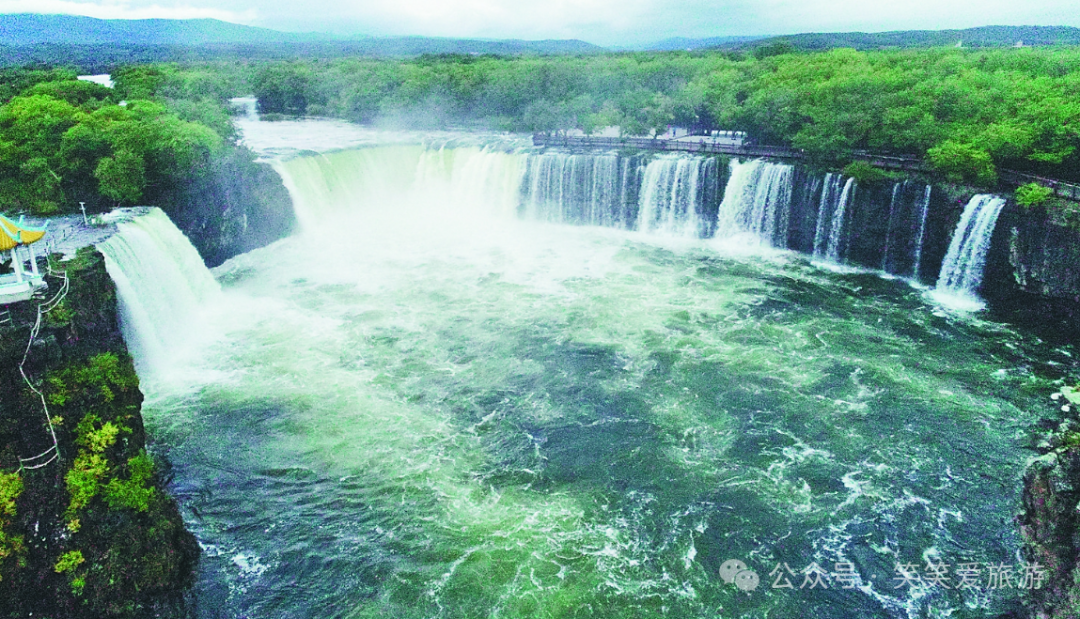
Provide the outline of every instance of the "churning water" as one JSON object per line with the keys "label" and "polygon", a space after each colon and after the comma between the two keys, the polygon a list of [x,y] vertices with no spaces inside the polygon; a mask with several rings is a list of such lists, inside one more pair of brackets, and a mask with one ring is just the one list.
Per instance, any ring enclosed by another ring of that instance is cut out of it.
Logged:
{"label": "churning water", "polygon": [[[939,312],[903,281],[822,271],[799,255],[765,249],[735,251],[718,241],[637,232],[530,220],[520,184],[534,156],[500,149],[395,146],[299,157],[277,164],[297,202],[303,233],[232,260],[213,272],[222,289],[203,301],[199,330],[209,342],[145,378],[147,426],[174,467],[173,491],[204,550],[196,598],[200,617],[396,617],[407,618],[554,617],[992,617],[1019,596],[1015,589],[953,588],[894,580],[897,564],[1017,564],[1016,513],[1027,435],[1050,384],[1071,357],[1003,326]],[[811,589],[800,572],[813,564],[833,573],[846,562],[859,577],[852,589],[833,578]],[[670,209],[688,208],[670,192],[651,203],[648,230],[664,230]],[[735,558],[760,578],[756,589],[721,578],[721,565]],[[653,175],[689,185],[702,179],[664,158]],[[760,168],[743,172],[775,182],[786,170]],[[772,235],[784,224],[778,220],[761,229]],[[726,226],[752,227],[732,215]]]}

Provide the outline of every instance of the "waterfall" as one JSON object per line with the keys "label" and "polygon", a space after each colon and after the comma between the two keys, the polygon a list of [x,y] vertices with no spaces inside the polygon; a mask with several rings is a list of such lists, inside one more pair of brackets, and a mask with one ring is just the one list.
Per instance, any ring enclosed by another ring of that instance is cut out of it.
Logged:
{"label": "waterfall", "polygon": [[719,174],[716,159],[709,157],[664,155],[655,157],[648,155],[623,156],[612,153],[578,154],[548,152],[528,156],[521,195],[521,212],[528,219],[553,222],[623,228],[664,235],[695,238],[707,236],[711,228],[709,210],[717,199]]}
{"label": "waterfall", "polygon": [[792,190],[793,166],[758,159],[743,163],[733,160],[731,164],[731,173],[717,217],[716,237],[727,237],[748,232],[765,243],[784,248],[787,241]]}
{"label": "waterfall", "polygon": [[845,218],[848,204],[854,192],[856,185],[853,178],[848,178],[845,183],[841,174],[828,173],[826,177],[819,206],[814,245],[814,255],[837,263],[841,262]]}
{"label": "waterfall", "polygon": [[922,256],[922,247],[924,243],[931,191],[931,185],[923,185],[921,190],[909,180],[895,182],[893,187],[886,229],[886,238],[881,265],[883,271],[900,276],[918,279]]}
{"label": "waterfall", "polygon": [[913,279],[918,280],[920,270],[921,266],[922,252],[924,242],[927,219],[932,190],[931,185],[926,185],[921,203],[920,211],[919,230],[915,246],[914,263],[911,276]]}
{"label": "waterfall", "polygon": [[824,257],[827,250],[827,230],[837,198],[841,189],[842,176],[838,174],[828,173],[825,178],[820,199],[816,224],[813,252],[816,257]]}
{"label": "waterfall", "polygon": [[467,214],[473,217],[483,217],[489,215],[505,217],[515,215],[523,174],[522,157],[484,148],[441,148],[437,150],[428,149],[423,152],[419,163],[414,192],[426,193],[427,198],[437,198],[458,215]]}
{"label": "waterfall", "polygon": [[[353,149],[305,156],[274,163],[292,197],[298,222],[304,231],[325,231],[327,222],[362,213],[386,215],[388,211],[416,216],[423,209],[441,209],[456,216],[505,218],[519,215],[530,220],[621,228],[668,236],[699,238],[711,236],[724,173],[715,157],[677,155],[621,155],[614,153],[562,153],[516,154],[480,147],[426,147],[417,144]],[[739,208],[746,211],[739,220],[743,228],[783,247],[791,192],[792,167],[758,160],[746,165],[758,170],[762,180],[748,182],[751,194]]]}
{"label": "waterfall", "polygon": [[649,163],[644,173],[642,184],[637,230],[644,232],[651,232],[673,236],[700,237],[701,227],[698,214],[701,195],[703,159],[699,157],[690,158],[665,156],[656,159]]}
{"label": "waterfall", "polygon": [[[762,159],[735,161],[721,167],[721,158],[682,154],[623,154],[615,152],[567,152],[513,153],[500,148],[446,145],[435,147],[416,144],[364,147],[298,157],[275,164],[293,198],[298,222],[306,232],[326,232],[328,223],[352,216],[401,217],[434,222],[430,214],[439,213],[468,222],[481,218],[521,218],[552,223],[611,227],[682,238],[745,237],[772,247],[810,252],[819,260],[878,268],[894,275],[918,279],[922,274],[924,246],[927,242],[931,187],[908,180],[894,183],[878,205],[875,190],[863,197],[856,181],[839,173],[815,175],[798,172],[794,166]],[[348,224],[334,229],[349,230]]]}
{"label": "waterfall", "polygon": [[907,184],[907,181],[902,181],[894,184],[890,201],[889,211],[886,229],[886,236],[881,269],[886,272],[892,272],[890,269],[890,252],[892,244],[892,239],[898,199],[902,196],[903,191]]}
{"label": "waterfall", "polygon": [[117,233],[97,246],[105,258],[107,269],[116,286],[119,303],[121,330],[142,377],[159,372],[174,351],[189,342],[196,334],[197,317],[205,303],[220,294],[220,289],[195,249],[183,234],[159,208],[154,208],[117,224]]}
{"label": "waterfall", "polygon": [[394,145],[352,149],[301,157],[277,162],[275,166],[292,197],[298,221],[305,232],[326,232],[328,223],[350,218],[360,214],[417,218],[437,214],[457,219],[510,217],[516,213],[525,169],[525,156],[485,148],[473,147],[428,148],[421,145]]}
{"label": "waterfall", "polygon": [[827,257],[834,262],[840,262],[846,212],[848,204],[851,198],[856,186],[854,178],[849,178],[845,184],[840,196],[832,221],[827,252]]}
{"label": "waterfall", "polygon": [[1005,199],[992,195],[981,194],[973,197],[966,206],[952,238],[942,266],[936,287],[938,291],[963,298],[978,299],[977,294],[981,285],[987,255],[996,223],[999,215],[1005,203]]}
{"label": "waterfall", "polygon": [[526,182],[523,193],[524,214],[530,219],[563,223],[622,227],[627,224],[624,207],[629,194],[628,183],[635,178],[633,160],[610,154],[584,155],[557,153],[545,153],[528,157],[526,165]]}
{"label": "waterfall", "polygon": [[637,219],[637,202],[643,178],[643,167],[637,158],[620,158],[620,192],[617,207],[619,209],[618,226],[629,229]]}

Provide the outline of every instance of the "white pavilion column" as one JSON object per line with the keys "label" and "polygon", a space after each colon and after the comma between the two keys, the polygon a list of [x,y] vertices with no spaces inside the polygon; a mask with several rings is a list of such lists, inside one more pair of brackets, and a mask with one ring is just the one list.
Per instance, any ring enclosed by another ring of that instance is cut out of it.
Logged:
{"label": "white pavilion column", "polygon": [[36,260],[36,255],[35,250],[33,244],[27,246],[30,258],[30,264],[32,273],[35,278],[40,277],[39,269]]}
{"label": "white pavilion column", "polygon": [[17,254],[18,245],[11,250],[12,266],[16,276],[17,282],[22,283],[24,279],[22,264]]}

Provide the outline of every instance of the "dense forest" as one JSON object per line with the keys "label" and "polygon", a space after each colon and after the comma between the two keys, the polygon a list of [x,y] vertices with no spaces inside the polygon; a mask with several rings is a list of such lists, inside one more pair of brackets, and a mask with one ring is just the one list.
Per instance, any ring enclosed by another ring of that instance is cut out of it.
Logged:
{"label": "dense forest", "polygon": [[0,79],[0,200],[10,207],[44,213],[68,210],[80,200],[107,205],[156,202],[234,148],[237,137],[225,111],[229,97],[255,93],[267,118],[314,115],[393,127],[464,127],[529,132],[581,130],[588,134],[615,125],[626,135],[656,135],[674,124],[698,130],[729,129],[745,131],[753,142],[802,148],[813,162],[830,167],[844,166],[856,150],[921,156],[951,179],[991,187],[1002,167],[1067,179],[1080,180],[1080,50],[1073,48],[979,50],[946,49],[862,52],[846,49],[805,54],[778,44],[745,53],[635,53],[569,56],[424,55],[404,60],[362,58],[140,65],[114,70],[115,90],[76,80],[65,70],[6,70]]}
{"label": "dense forest", "polygon": [[255,156],[236,144],[237,135],[222,103],[199,100],[167,100],[140,86],[131,88],[120,78],[115,90],[77,78],[71,71],[10,69],[0,72],[0,201],[5,210],[43,215],[77,211],[83,201],[91,212],[111,209],[116,205],[157,204],[168,210],[196,187],[211,181],[221,165],[250,166]]}
{"label": "dense forest", "polygon": [[733,129],[745,131],[754,142],[798,147],[822,165],[844,165],[856,149],[926,157],[938,170],[956,180],[991,186],[1000,167],[1080,180],[1080,50],[1071,48],[976,50],[948,49],[861,52],[849,49],[803,54],[780,42],[748,53],[635,53],[579,56],[523,57],[428,55],[406,60],[348,59],[250,63],[210,63],[184,66],[164,65],[153,68],[165,97],[210,101],[233,95],[255,93],[265,114],[333,116],[357,122],[416,127],[453,125],[517,131],[556,131],[577,128],[590,134],[606,126],[619,126],[624,135],[653,135],[673,124],[700,130]]}
{"label": "dense forest", "polygon": [[1013,47],[1017,45],[1029,46],[1080,45],[1080,28],[1064,26],[984,26],[959,30],[919,30],[915,31],[808,33],[766,38],[751,42],[735,42],[724,44],[728,48],[748,48],[784,43],[796,49],[821,51],[838,48],[852,48],[862,50],[878,50],[888,48],[962,47],[979,48]]}

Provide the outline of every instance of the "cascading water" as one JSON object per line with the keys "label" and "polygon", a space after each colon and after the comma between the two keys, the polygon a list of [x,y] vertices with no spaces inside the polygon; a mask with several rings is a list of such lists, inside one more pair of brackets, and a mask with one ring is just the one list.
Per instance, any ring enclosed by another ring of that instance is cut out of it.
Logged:
{"label": "cascading water", "polygon": [[498,148],[445,148],[427,149],[422,154],[415,185],[408,190],[418,194],[419,199],[430,200],[436,198],[458,214],[474,218],[494,217],[505,218],[515,216],[524,171],[524,156],[505,152]]}
{"label": "cascading water", "polygon": [[117,223],[118,232],[97,246],[106,259],[106,267],[117,288],[122,330],[141,377],[145,379],[158,373],[166,366],[171,355],[198,337],[196,320],[203,306],[220,295],[220,289],[191,243],[175,226],[164,212],[157,208],[152,208],[143,213]]}
{"label": "cascading water", "polygon": [[849,178],[844,183],[842,175],[829,173],[826,177],[819,207],[815,237],[814,256],[839,264],[842,260],[843,236],[848,204],[854,191],[855,183],[854,178]]}
{"label": "cascading water", "polygon": [[926,227],[932,191],[931,185],[926,185],[921,203],[920,211],[918,234],[916,239],[913,266],[911,277],[916,280],[919,278],[922,260],[922,255],[925,239]]}
{"label": "cascading water", "polygon": [[986,259],[998,217],[1006,201],[998,196],[981,194],[973,197],[966,206],[952,238],[940,272],[936,288],[939,293],[968,300],[980,306],[978,293],[981,286]]}
{"label": "cascading water", "polygon": [[310,232],[322,230],[327,222],[363,211],[364,205],[397,204],[400,210],[407,204],[439,204],[463,218],[488,216],[511,217],[516,211],[521,183],[525,172],[523,155],[476,147],[444,148],[428,148],[422,145],[393,145],[339,151],[275,163],[275,167],[292,195],[297,219],[303,229]]}
{"label": "cascading water", "polygon": [[826,256],[828,249],[828,237],[831,226],[831,218],[842,189],[843,178],[840,174],[827,173],[823,185],[816,222],[813,250],[815,256],[821,258]]}
{"label": "cascading water", "polygon": [[856,186],[854,178],[849,178],[845,185],[838,201],[837,207],[833,214],[831,231],[830,231],[827,257],[834,262],[840,263],[845,226],[845,217],[848,205]]}
{"label": "cascading water", "polygon": [[918,280],[932,188],[929,184],[921,186],[909,180],[894,183],[889,207],[884,250],[882,256],[881,271]]}
{"label": "cascading water", "polygon": [[716,236],[722,238],[748,233],[762,242],[781,248],[786,247],[792,191],[793,166],[758,159],[743,163],[736,160],[731,161],[731,173],[717,217]]}
{"label": "cascading water", "polygon": [[895,225],[896,214],[898,198],[902,193],[907,181],[894,184],[890,201],[886,231],[885,245],[882,260],[881,270],[887,272],[892,272],[890,268],[890,252],[893,247],[893,232]]}
{"label": "cascading water", "polygon": [[[741,616],[865,619],[1005,615],[1020,594],[1017,590],[894,585],[898,563],[1015,563],[1019,539],[1010,523],[1018,498],[1016,474],[1028,457],[1023,436],[1040,398],[1031,384],[1053,383],[1036,372],[1067,355],[1014,332],[943,320],[902,282],[814,269],[787,254],[731,257],[711,243],[654,244],[656,238],[592,226],[549,225],[544,209],[580,189],[578,204],[611,205],[610,194],[640,191],[645,167],[536,155],[392,146],[298,158],[280,164],[306,225],[302,234],[231,260],[215,271],[226,290],[214,320],[229,320],[222,336],[187,363],[202,383],[149,387],[145,418],[174,465],[174,490],[204,550],[195,597],[199,616],[421,618],[592,616],[601,619],[662,615],[692,619]],[[774,570],[802,571],[814,563],[828,573],[850,563],[860,584],[849,590],[827,577],[823,587],[772,588]],[[757,590],[745,591],[720,577],[721,564],[740,559],[761,578]],[[815,233],[817,199],[797,187],[799,205],[786,210]],[[758,164],[759,179],[772,178],[768,195],[782,202],[785,170]],[[780,245],[782,210],[773,210],[777,223],[761,239]],[[542,167],[577,188],[532,180]],[[503,216],[531,203],[539,220]],[[828,179],[835,186],[831,215],[847,181]],[[451,226],[461,208],[469,225]],[[743,176],[744,195],[759,194]],[[889,253],[902,254],[899,235]]]}
{"label": "cascading water", "polygon": [[715,163],[712,159],[691,158],[674,156],[656,158],[648,164],[643,177],[637,230],[676,236],[697,238],[701,236],[701,226],[699,222],[700,201],[702,197],[703,165]]}
{"label": "cascading water", "polygon": [[613,154],[581,155],[558,153],[545,153],[528,157],[525,185],[522,197],[524,215],[529,219],[545,221],[614,227],[631,227],[636,216],[636,205],[631,206],[637,195],[636,185],[640,183],[639,158],[617,156]]}
{"label": "cascading water", "polygon": [[666,236],[699,238],[712,232],[708,219],[718,200],[720,179],[715,158],[687,156],[621,156],[613,154],[587,154],[543,153],[529,156],[522,194],[522,212],[527,219],[560,223],[570,223],[622,228]]}

